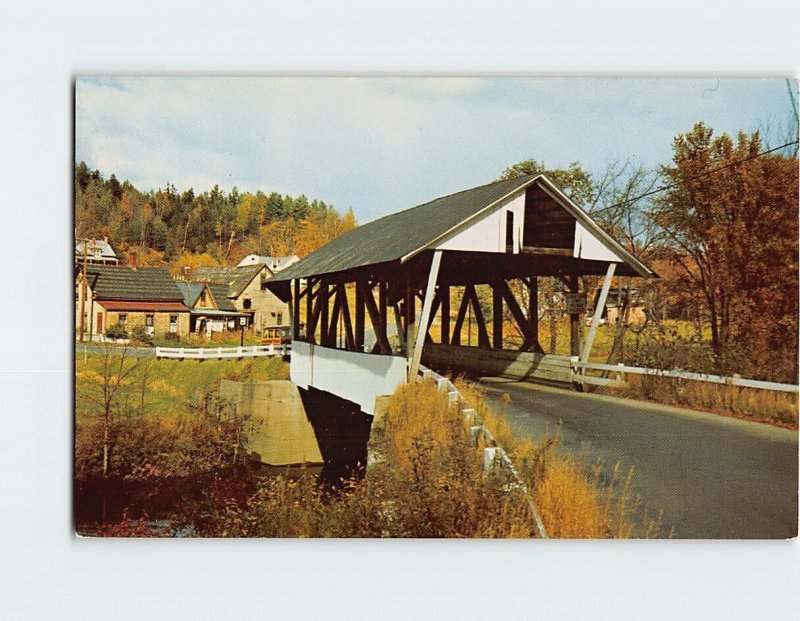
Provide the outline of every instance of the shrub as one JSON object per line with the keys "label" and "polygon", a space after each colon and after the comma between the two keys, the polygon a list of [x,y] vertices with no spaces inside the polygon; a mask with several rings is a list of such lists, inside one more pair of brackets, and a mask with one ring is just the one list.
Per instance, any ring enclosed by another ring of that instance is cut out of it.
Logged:
{"label": "shrub", "polygon": [[168,341],[180,342],[180,336],[176,333],[175,333],[168,332],[164,334],[164,338],[167,342]]}
{"label": "shrub", "polygon": [[140,344],[149,345],[153,344],[152,336],[147,333],[145,326],[137,325],[132,329],[131,334],[132,340]]}
{"label": "shrub", "polygon": [[124,339],[128,338],[128,333],[123,325],[119,323],[117,323],[108,327],[106,331],[106,337],[114,339]]}

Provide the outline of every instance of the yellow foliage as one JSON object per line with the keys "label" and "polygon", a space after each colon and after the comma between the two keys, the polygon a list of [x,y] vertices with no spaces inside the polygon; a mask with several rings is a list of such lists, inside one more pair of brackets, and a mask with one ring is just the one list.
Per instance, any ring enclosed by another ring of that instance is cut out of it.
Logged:
{"label": "yellow foliage", "polygon": [[190,272],[199,266],[215,266],[219,265],[219,261],[207,253],[192,253],[188,252],[181,255],[172,265],[170,269],[171,274],[176,277],[185,275],[187,271]]}

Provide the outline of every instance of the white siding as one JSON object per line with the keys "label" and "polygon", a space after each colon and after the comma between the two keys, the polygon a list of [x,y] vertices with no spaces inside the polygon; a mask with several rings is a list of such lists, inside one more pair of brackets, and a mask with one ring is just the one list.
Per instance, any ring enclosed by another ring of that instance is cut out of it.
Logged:
{"label": "white siding", "polygon": [[525,202],[525,193],[523,192],[503,203],[462,229],[455,231],[435,246],[435,249],[486,252],[505,252],[506,220],[506,212],[510,211],[514,213],[514,252],[517,253],[521,244]]}
{"label": "white siding", "polygon": [[[525,209],[525,196],[524,192],[494,208],[483,216],[451,234],[434,246],[437,250],[449,250],[505,253],[506,217],[507,212],[511,211],[514,215],[514,253],[519,253],[523,233]],[[624,262],[622,258],[612,251],[590,231],[576,220],[573,257],[578,258],[603,261]]]}
{"label": "white siding", "polygon": [[594,260],[617,262],[625,262],[618,255],[607,248],[596,236],[586,229],[577,221],[573,257]]}
{"label": "white siding", "polygon": [[373,415],[375,411],[375,401],[377,396],[390,395],[406,381],[406,359],[402,357],[368,354],[323,347],[297,340],[292,343],[290,378],[296,385],[304,389],[310,386],[333,394],[358,404],[363,412]]}

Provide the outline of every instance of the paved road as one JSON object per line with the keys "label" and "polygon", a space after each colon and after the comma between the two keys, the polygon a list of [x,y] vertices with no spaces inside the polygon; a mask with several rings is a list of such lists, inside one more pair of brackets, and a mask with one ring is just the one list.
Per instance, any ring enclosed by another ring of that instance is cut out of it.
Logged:
{"label": "paved road", "polygon": [[625,471],[634,466],[634,492],[650,510],[663,510],[663,523],[679,538],[785,538],[797,536],[798,496],[798,432],[711,414],[617,398],[577,393],[567,390],[485,377],[482,381],[488,400],[499,408],[502,395],[507,393],[512,401],[503,410],[514,432],[538,439],[548,431],[552,434],[560,425],[563,448],[576,451],[587,448],[591,459],[600,458],[609,468],[618,460]]}

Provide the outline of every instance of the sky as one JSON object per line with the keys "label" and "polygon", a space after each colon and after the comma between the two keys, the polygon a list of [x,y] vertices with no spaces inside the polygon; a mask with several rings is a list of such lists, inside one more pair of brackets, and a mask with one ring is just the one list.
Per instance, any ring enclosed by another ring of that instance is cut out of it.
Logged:
{"label": "sky", "polygon": [[322,200],[342,211],[352,207],[360,223],[445,195],[494,180],[508,166],[531,157],[554,169],[577,162],[598,177],[610,163],[631,161],[653,167],[670,161],[672,139],[701,120],[718,132],[766,130],[771,147],[780,144],[792,109],[785,79],[500,78],[446,77],[409,78],[341,77],[84,77],[76,80],[75,159],[146,191],[173,184],[180,192],[191,187],[199,194],[217,184],[226,190],[277,192]]}

